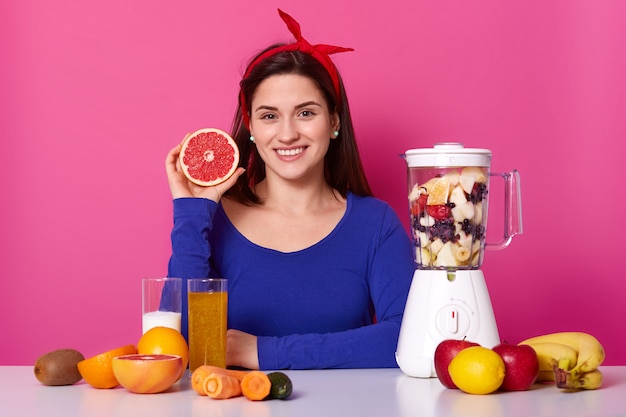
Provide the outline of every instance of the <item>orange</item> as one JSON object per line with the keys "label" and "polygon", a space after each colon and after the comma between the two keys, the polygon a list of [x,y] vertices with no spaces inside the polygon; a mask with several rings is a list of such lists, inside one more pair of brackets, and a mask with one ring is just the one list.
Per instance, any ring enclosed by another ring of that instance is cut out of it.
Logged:
{"label": "orange", "polygon": [[427,181],[419,185],[419,189],[421,189],[426,192],[427,195],[431,190],[435,183],[439,181],[440,177],[432,177]]}
{"label": "orange", "polygon": [[137,353],[137,348],[133,345],[126,345],[97,355],[81,361],[77,365],[79,372],[84,380],[90,385],[95,388],[104,389],[113,388],[119,385],[112,368],[112,362],[113,358],[118,356]]}
{"label": "orange", "polygon": [[442,177],[432,185],[432,187],[428,190],[428,194],[427,205],[443,205],[447,203],[450,189],[450,183],[448,177]]}
{"label": "orange", "polygon": [[137,353],[142,354],[150,354],[155,355],[159,354],[172,355],[176,355],[182,357],[182,367],[179,378],[183,375],[188,364],[189,356],[189,351],[187,343],[185,339],[180,332],[174,329],[166,327],[154,327],[147,331],[140,339],[137,346]]}

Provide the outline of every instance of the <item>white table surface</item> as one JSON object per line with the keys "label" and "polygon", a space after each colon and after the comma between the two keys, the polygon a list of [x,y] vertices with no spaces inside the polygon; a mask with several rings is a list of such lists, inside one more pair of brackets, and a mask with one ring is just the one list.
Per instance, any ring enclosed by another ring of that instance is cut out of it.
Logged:
{"label": "white table surface", "polygon": [[34,416],[91,416],[160,417],[189,416],[218,417],[241,416],[267,417],[274,416],[297,417],[319,416],[364,417],[370,416],[385,417],[400,416],[404,417],[455,416],[471,417],[604,416],[626,416],[626,366],[601,368],[604,374],[604,386],[594,391],[563,392],[551,384],[535,384],[531,390],[522,392],[500,392],[488,395],[472,395],[444,388],[436,378],[422,379],[405,376],[399,369],[377,369],[286,371],[294,385],[294,391],[290,399],[253,402],[242,397],[225,400],[216,400],[197,395],[191,388],[188,374],[168,391],[158,394],[133,394],[120,387],[108,390],[93,389],[83,381],[71,386],[51,387],[41,385],[34,377],[33,366],[0,366],[0,417]]}

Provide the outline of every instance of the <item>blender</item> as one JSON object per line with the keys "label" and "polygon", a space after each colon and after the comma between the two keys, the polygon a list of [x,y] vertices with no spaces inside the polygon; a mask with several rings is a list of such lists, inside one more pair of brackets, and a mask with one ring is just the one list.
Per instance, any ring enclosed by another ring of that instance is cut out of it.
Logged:
{"label": "blender", "polygon": [[[509,245],[514,235],[522,233],[520,184],[518,171],[498,174],[490,172],[492,153],[486,149],[465,148],[461,143],[440,143],[431,148],[408,150],[403,156],[407,164],[411,239],[414,246],[416,267],[406,304],[396,352],[396,362],[407,376],[427,378],[436,376],[434,365],[434,353],[438,344],[445,339],[465,339],[490,348],[500,343],[499,333],[484,276],[481,270],[485,249],[503,249]],[[502,241],[487,244],[486,233],[489,191],[489,181],[491,176],[501,178],[504,184],[504,227]]]}

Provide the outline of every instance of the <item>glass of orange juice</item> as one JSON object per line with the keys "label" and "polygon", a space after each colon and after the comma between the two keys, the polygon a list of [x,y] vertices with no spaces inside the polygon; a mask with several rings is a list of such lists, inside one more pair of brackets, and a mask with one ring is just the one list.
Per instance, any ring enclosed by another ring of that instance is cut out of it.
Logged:
{"label": "glass of orange juice", "polygon": [[228,299],[227,279],[221,278],[207,278],[205,279],[188,279],[188,332],[189,354],[189,369],[191,373],[200,365],[211,365],[226,368],[226,342]]}

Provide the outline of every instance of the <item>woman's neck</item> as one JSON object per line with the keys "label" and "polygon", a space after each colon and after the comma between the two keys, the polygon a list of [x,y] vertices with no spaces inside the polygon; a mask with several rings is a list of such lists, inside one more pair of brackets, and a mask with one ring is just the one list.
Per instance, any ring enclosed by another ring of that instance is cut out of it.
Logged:
{"label": "woman's neck", "polygon": [[322,210],[327,210],[338,205],[343,205],[344,200],[339,193],[335,190],[322,178],[318,181],[312,182],[307,182],[306,184],[288,181],[266,179],[257,185],[255,191],[260,198],[263,206],[267,209],[277,210],[286,214],[294,214]]}

